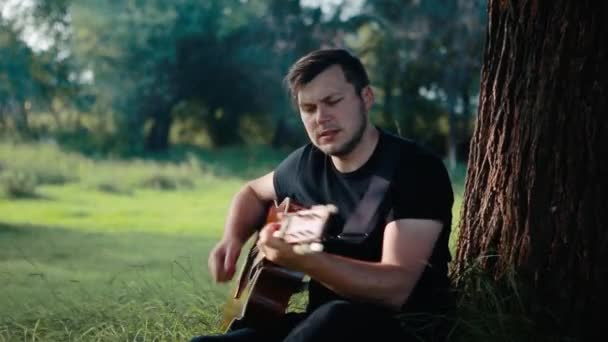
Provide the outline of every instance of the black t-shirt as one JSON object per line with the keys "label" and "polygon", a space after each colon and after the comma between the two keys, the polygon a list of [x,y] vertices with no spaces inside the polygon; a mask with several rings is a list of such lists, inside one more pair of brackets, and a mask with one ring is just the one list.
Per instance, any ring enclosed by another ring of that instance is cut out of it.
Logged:
{"label": "black t-shirt", "polygon": [[[343,173],[334,168],[331,158],[310,143],[292,152],[276,169],[274,175],[274,186],[279,202],[288,197],[305,206],[311,206],[317,204],[335,204],[338,208],[338,214],[327,233],[329,240],[325,245],[326,252],[369,261],[380,261],[382,253],[382,242],[385,225],[391,221],[405,218],[432,219],[441,221],[444,225],[427,267],[402,310],[403,312],[435,310],[443,303],[437,303],[448,288],[447,265],[451,259],[448,244],[451,227],[453,195],[450,179],[441,159],[426,148],[416,142],[380,130],[379,141],[370,159],[361,167],[353,172]],[[341,231],[345,222],[366,192],[372,176],[377,170],[382,149],[386,149],[389,144],[398,144],[398,155],[394,155],[395,169],[391,183],[377,215],[377,225],[364,242],[357,244],[341,241],[335,238]],[[309,285],[309,309],[313,309],[330,300],[343,298],[312,279]]]}

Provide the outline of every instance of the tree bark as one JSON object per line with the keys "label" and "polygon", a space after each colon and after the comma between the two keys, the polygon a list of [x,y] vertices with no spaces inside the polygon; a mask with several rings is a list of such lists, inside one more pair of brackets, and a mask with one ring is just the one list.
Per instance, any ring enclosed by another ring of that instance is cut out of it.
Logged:
{"label": "tree bark", "polygon": [[465,271],[474,261],[485,273],[502,280],[513,268],[518,282],[525,291],[523,302],[538,326],[552,329],[557,334],[587,341],[605,334],[608,284],[608,116],[607,92],[608,66],[608,7],[605,1],[580,0],[528,1],[489,0],[488,22],[478,117],[471,147],[454,272],[462,285]]}

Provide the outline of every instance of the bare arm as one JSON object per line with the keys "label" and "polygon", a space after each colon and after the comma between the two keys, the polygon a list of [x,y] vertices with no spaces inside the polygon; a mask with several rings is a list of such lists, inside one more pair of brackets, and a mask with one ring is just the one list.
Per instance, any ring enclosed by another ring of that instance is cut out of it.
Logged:
{"label": "bare arm", "polygon": [[270,232],[264,232],[264,243],[280,250],[277,254],[272,250],[268,251],[267,255],[285,265],[304,272],[330,289],[345,297],[374,303],[397,309],[406,301],[420,277],[427,263],[442,227],[440,222],[430,220],[410,219],[402,219],[388,224],[384,232],[382,257],[380,262],[368,262],[326,253],[321,253],[301,256],[289,253],[290,248],[285,246],[279,246],[280,242],[273,239],[268,243]]}
{"label": "bare arm", "polygon": [[274,200],[276,196],[273,183],[273,172],[262,177],[249,182],[235,195],[230,205],[222,239],[214,248],[209,255],[208,266],[215,281],[222,282],[229,281],[233,277],[236,270],[236,263],[243,246],[258,226],[264,223],[265,214],[268,202]]}
{"label": "bare arm", "polygon": [[235,195],[230,205],[223,235],[223,239],[237,239],[244,243],[253,233],[258,226],[264,222],[268,202],[274,200],[276,196],[273,184],[273,171],[264,176],[249,182]]}

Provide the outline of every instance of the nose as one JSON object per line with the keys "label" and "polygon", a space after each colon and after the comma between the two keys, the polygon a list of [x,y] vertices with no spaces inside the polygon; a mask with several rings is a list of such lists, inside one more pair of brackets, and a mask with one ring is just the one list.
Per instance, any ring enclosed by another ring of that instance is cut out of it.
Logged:
{"label": "nose", "polygon": [[317,107],[317,111],[315,116],[315,120],[318,125],[323,124],[331,120],[331,115],[328,107],[322,104]]}

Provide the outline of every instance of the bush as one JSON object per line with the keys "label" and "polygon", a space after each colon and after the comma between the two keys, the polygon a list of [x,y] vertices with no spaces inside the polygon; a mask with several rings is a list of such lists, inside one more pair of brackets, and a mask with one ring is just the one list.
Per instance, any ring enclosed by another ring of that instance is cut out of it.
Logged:
{"label": "bush", "polygon": [[103,181],[98,184],[97,185],[97,190],[107,193],[123,195],[129,195],[129,196],[133,194],[133,191],[129,188],[122,184],[121,184],[114,182]]}
{"label": "bush", "polygon": [[78,172],[80,165],[86,160],[78,155],[65,153],[53,142],[46,142],[33,145],[10,143],[0,144],[0,164],[2,164],[0,170],[9,171],[18,174],[25,174],[33,178],[35,185],[39,185],[50,184],[59,185],[78,180]]}
{"label": "bush", "polygon": [[4,195],[9,198],[29,198],[36,197],[35,191],[37,183],[36,178],[31,174],[20,172],[5,172],[0,174],[0,184]]}
{"label": "bush", "polygon": [[147,178],[141,182],[141,186],[145,188],[149,188],[161,190],[175,190],[179,188],[190,188],[194,187],[194,182],[188,178],[182,177],[171,177],[167,175],[157,174]]}

